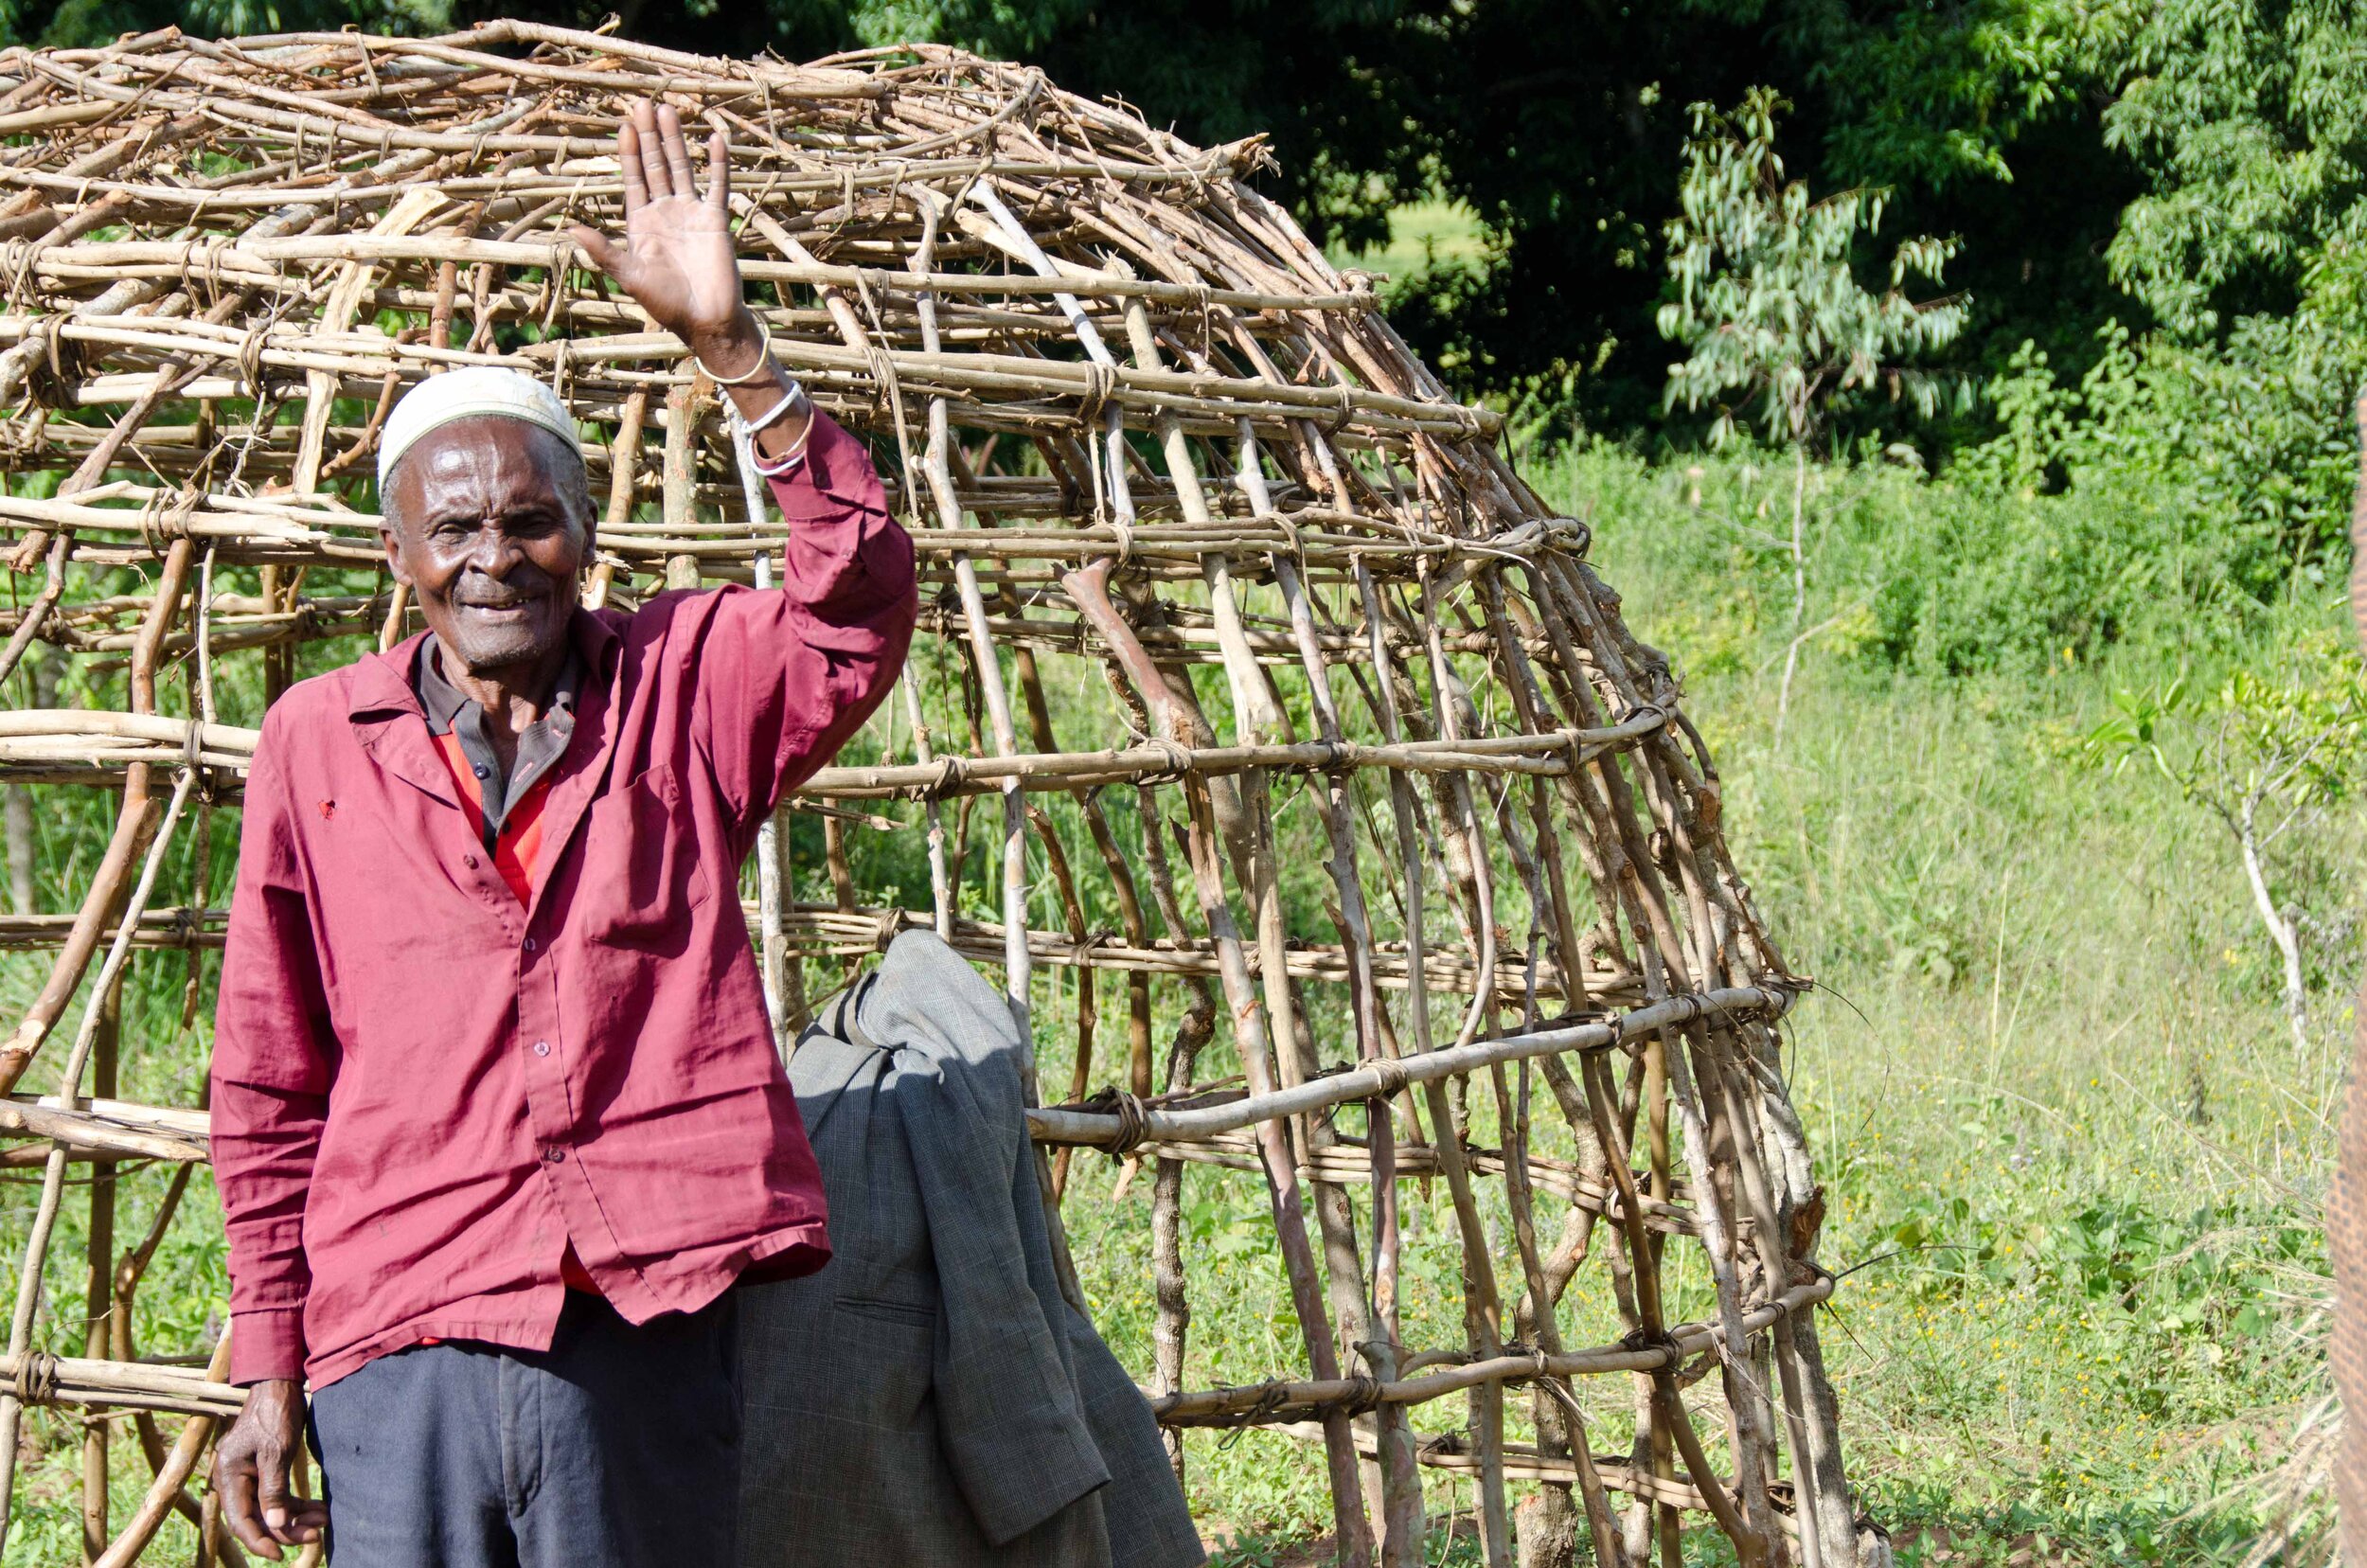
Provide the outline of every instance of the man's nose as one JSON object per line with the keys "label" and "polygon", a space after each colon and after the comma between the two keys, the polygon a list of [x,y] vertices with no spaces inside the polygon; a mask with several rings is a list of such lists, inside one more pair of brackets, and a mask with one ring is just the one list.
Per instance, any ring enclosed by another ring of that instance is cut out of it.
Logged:
{"label": "man's nose", "polygon": [[475,536],[469,561],[471,568],[498,579],[504,577],[524,556],[516,541],[496,524],[489,524]]}

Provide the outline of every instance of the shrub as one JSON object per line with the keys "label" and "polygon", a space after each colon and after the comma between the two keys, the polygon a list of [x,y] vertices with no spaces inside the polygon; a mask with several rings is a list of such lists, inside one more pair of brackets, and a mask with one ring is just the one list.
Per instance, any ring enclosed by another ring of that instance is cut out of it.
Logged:
{"label": "shrub", "polygon": [[[2243,551],[2185,488],[2126,472],[2083,471],[2070,486],[2050,493],[1990,469],[1928,479],[1910,467],[1879,459],[1816,464],[1807,488],[1810,650],[1941,677],[1990,673],[2024,676],[2066,663],[2086,664],[2128,640],[2194,650],[2222,644],[2256,626],[2266,611],[2243,572]],[[1658,629],[1686,665],[1752,668],[1783,659],[1792,591],[1789,520],[1794,477],[1789,454],[1747,451],[1655,467],[1626,450],[1599,443],[1565,453],[1541,482],[1605,530],[1616,530],[1622,581],[1671,578],[1687,583],[1681,623]]]}

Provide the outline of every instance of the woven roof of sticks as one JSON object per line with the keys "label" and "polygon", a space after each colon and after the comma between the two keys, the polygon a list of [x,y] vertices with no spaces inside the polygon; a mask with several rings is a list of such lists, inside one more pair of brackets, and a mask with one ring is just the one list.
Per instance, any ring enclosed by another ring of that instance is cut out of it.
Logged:
{"label": "woven roof of sticks", "polygon": [[[0,1390],[0,1466],[27,1407],[96,1402],[193,1416],[104,1562],[134,1561],[176,1506],[217,1420],[241,1399],[209,1370],[133,1361],[135,1267],[116,1278],[116,1348],[63,1359],[33,1296],[73,1163],[205,1160],[203,1112],[162,1105],[169,1042],[116,1040],[97,999],[128,972],[220,945],[222,888],[171,846],[235,799],[263,710],[291,683],[419,624],[379,566],[373,445],[402,388],[451,365],[504,363],[548,381],[582,422],[599,524],[586,602],[630,608],[659,588],[767,580],[785,526],[743,482],[715,388],[575,251],[565,225],[622,226],[613,129],[628,102],[657,95],[727,131],[743,268],[779,358],[872,450],[922,555],[923,627],[899,697],[784,809],[751,877],[750,925],[785,1039],[814,996],[904,924],[932,925],[999,974],[1034,1035],[1048,1106],[1032,1114],[1056,1204],[1079,1145],[1148,1161],[1157,1308],[1144,1381],[1168,1428],[1298,1423],[1320,1442],[1345,1560],[1420,1561],[1423,1465],[1475,1474],[1486,1556],[1510,1562],[1509,1482],[1543,1488],[1536,1527],[1591,1539],[1598,1561],[1643,1567],[1659,1528],[1714,1528],[1749,1562],[1858,1562],[1858,1538],[1811,1310],[1833,1285],[1811,1262],[1821,1201],[1782,1077],[1778,1022],[1799,990],[1724,849],[1717,774],[1668,670],[1587,563],[1588,527],[1543,504],[1493,448],[1499,417],[1455,401],[1391,330],[1364,276],[1338,271],[1255,186],[1259,142],[1202,150],[1021,67],[919,45],[793,64],[697,58],[594,35],[503,22],[435,41],[312,34],[207,43],[167,30],[96,50],[0,54],[0,559],[15,575],[0,628],[0,779],[118,791],[112,839],[68,909],[0,917],[39,993],[0,1045],[1,1109],[0,1125],[44,1171]],[[1191,1179],[1261,1182],[1302,1345],[1290,1365],[1222,1364],[1190,1345],[1178,1203]],[[1706,1254],[1714,1301],[1687,1323],[1660,1284],[1668,1241]],[[1731,1419],[1696,1426],[1680,1397],[1712,1349],[1727,1363]],[[1400,1254],[1443,1245],[1460,1302],[1419,1299]],[[1435,1177],[1450,1208],[1415,1238],[1398,1222]],[[1416,1416],[1450,1392],[1453,1414],[1454,1442],[1421,1434]],[[58,701],[57,672],[79,660],[96,701]],[[1442,1310],[1459,1344],[1409,1343]],[[151,1238],[171,1227],[179,1185],[158,1197]],[[82,1098],[119,1071],[126,1099]]]}

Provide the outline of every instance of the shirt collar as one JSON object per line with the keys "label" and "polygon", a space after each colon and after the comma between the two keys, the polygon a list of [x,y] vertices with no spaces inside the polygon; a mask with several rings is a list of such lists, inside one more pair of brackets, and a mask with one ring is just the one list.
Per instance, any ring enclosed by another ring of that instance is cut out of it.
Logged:
{"label": "shirt collar", "polygon": [[[347,705],[350,718],[358,722],[397,713],[423,711],[416,679],[418,650],[433,635],[420,632],[384,652],[366,653],[353,665]],[[607,680],[614,669],[609,656],[623,641],[614,621],[622,619],[614,611],[596,613],[578,608],[570,621],[569,635],[578,662],[579,679]]]}
{"label": "shirt collar", "polygon": [[[437,640],[431,632],[419,639],[412,669],[412,684],[432,735],[451,733],[458,720],[477,704],[448,679],[440,668]],[[571,647],[558,676],[549,702],[539,723],[548,721],[553,713],[564,712],[571,722],[584,669],[584,658],[579,647]]]}

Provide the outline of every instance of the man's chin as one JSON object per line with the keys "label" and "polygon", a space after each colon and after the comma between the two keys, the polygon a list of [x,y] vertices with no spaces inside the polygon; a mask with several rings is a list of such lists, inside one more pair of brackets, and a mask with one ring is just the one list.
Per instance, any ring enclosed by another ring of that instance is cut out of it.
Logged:
{"label": "man's chin", "polygon": [[464,623],[472,617],[465,616],[437,640],[444,651],[472,674],[486,674],[537,664],[559,647],[567,636],[564,620],[552,627],[470,626]]}

